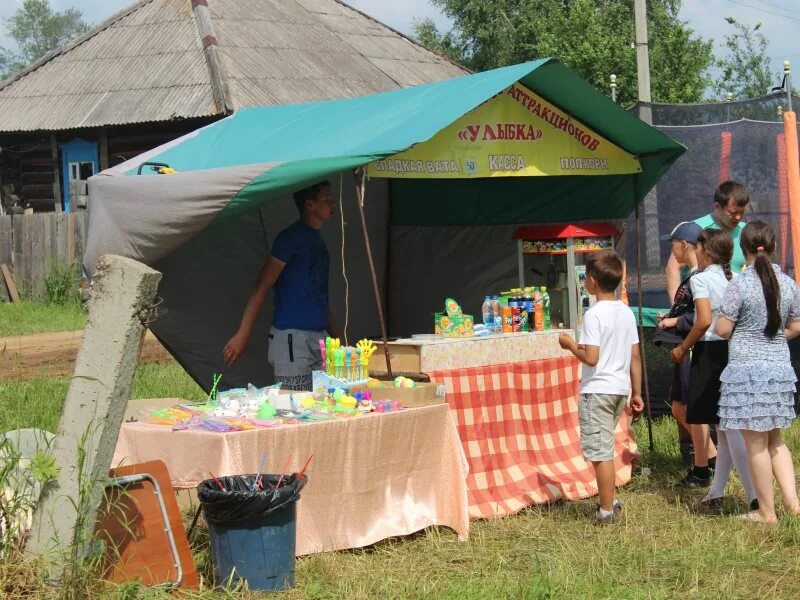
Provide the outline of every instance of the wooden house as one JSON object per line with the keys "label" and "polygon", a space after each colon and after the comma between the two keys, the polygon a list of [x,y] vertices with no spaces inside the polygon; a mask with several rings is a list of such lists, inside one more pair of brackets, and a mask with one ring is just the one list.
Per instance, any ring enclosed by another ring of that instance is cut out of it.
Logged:
{"label": "wooden house", "polygon": [[97,172],[247,106],[284,104],[364,95],[464,75],[468,71],[339,0],[140,0],[67,46],[49,54],[13,78],[0,83],[0,191],[5,208],[17,203],[38,211],[73,211],[83,205],[82,182]]}

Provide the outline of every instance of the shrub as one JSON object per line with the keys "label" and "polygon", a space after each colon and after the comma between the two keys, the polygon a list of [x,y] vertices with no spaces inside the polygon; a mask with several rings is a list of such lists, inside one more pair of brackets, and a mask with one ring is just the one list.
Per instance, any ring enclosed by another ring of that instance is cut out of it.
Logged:
{"label": "shrub", "polygon": [[45,291],[45,295],[44,299],[46,303],[58,305],[79,304],[81,300],[81,293],[80,289],[81,273],[80,266],[76,263],[66,264],[59,262],[54,262],[44,280]]}

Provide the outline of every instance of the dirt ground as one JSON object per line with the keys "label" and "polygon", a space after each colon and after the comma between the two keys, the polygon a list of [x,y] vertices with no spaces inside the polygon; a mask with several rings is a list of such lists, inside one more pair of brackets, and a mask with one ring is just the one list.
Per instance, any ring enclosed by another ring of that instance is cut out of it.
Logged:
{"label": "dirt ground", "polygon": [[[30,379],[36,377],[50,377],[72,375],[74,371],[74,364],[82,339],[83,331],[72,331],[0,338],[0,379]],[[166,362],[174,360],[148,330],[145,339],[140,357],[140,363]]]}

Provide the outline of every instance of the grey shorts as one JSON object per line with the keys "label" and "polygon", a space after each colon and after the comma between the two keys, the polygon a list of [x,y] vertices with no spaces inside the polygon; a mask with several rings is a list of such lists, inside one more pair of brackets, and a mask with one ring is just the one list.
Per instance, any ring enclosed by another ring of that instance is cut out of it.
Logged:
{"label": "grey shorts", "polygon": [[628,395],[600,394],[589,393],[580,395],[579,414],[581,447],[586,461],[597,462],[613,460],[615,451],[615,442],[614,431],[628,400]]}
{"label": "grey shorts", "polygon": [[268,353],[268,361],[273,367],[277,378],[282,377],[290,377],[311,376],[311,372],[322,368],[321,354],[319,340],[327,337],[326,331],[312,331],[293,329],[280,330],[272,327],[269,334]]}

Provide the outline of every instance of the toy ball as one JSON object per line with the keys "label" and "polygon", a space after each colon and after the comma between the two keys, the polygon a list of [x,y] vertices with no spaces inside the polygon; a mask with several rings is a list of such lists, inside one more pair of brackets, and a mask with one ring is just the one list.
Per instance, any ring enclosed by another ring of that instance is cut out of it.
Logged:
{"label": "toy ball", "polygon": [[301,402],[302,407],[306,409],[310,409],[314,407],[316,405],[316,401],[315,400],[312,396],[308,396],[308,397],[303,398]]}
{"label": "toy ball", "polygon": [[356,408],[357,402],[355,398],[351,396],[342,397],[340,402],[343,407],[348,408]]}
{"label": "toy ball", "polygon": [[376,379],[372,378],[371,377],[367,383],[367,388],[372,388],[372,389],[384,387],[382,382]]}
{"label": "toy ball", "polygon": [[342,398],[346,395],[346,393],[343,389],[339,388],[338,388],[333,392],[333,397],[335,401],[340,402]]}

